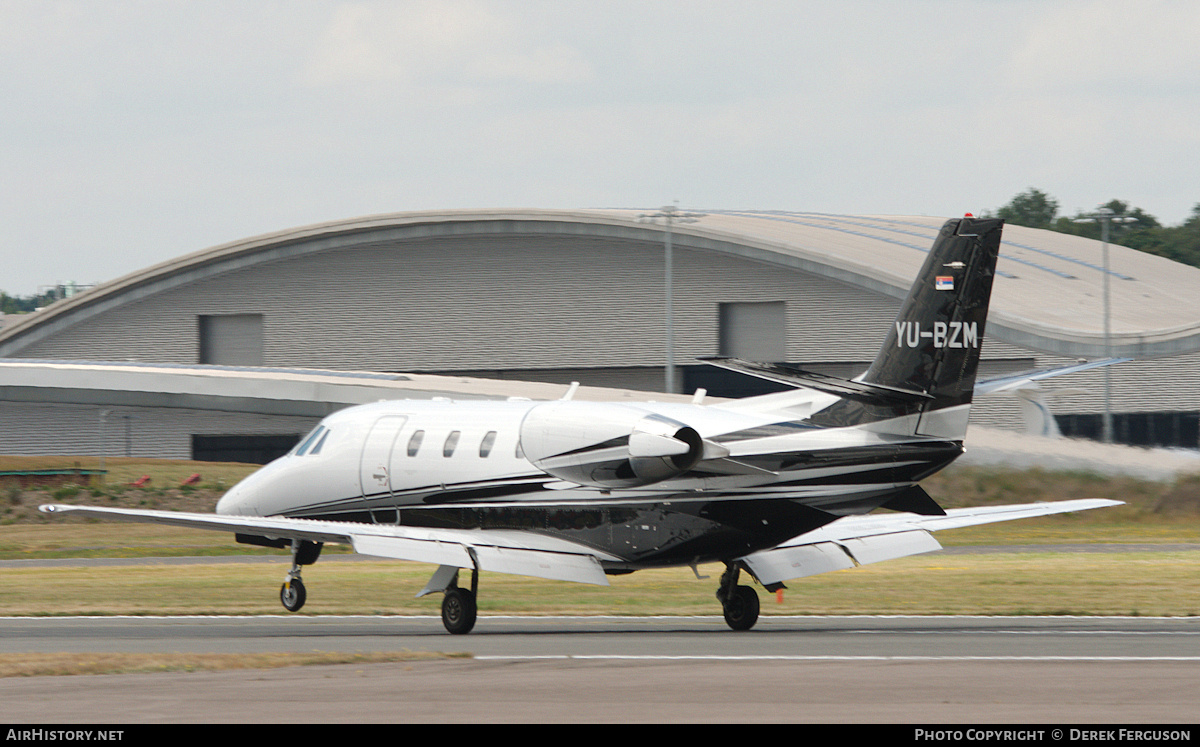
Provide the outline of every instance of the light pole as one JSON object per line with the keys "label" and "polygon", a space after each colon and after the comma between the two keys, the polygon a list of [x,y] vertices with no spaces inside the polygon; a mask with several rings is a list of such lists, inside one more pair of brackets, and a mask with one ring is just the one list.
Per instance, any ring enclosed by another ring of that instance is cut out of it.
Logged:
{"label": "light pole", "polygon": [[[1101,207],[1090,216],[1073,220],[1078,223],[1100,223],[1101,229],[1103,277],[1103,329],[1105,357],[1112,358],[1111,339],[1111,331],[1109,251],[1110,228],[1112,223],[1126,224],[1137,222],[1137,218],[1116,215],[1110,208]],[[1109,366],[1104,366],[1104,399],[1103,432],[1102,438],[1104,443],[1112,443],[1114,439],[1111,406],[1111,375]]]}
{"label": "light pole", "polygon": [[643,214],[638,217],[639,221],[656,222],[662,218],[666,227],[664,237],[665,291],[666,364],[665,375],[665,392],[670,393],[677,393],[675,374],[673,343],[673,254],[672,237],[674,223],[689,223],[698,221],[705,214],[690,212],[680,212],[677,206],[665,206],[654,214]]}
{"label": "light pole", "polygon": [[103,409],[99,411],[98,421],[100,465],[99,467],[101,484],[106,484],[105,453],[105,424],[107,417],[111,411]]}

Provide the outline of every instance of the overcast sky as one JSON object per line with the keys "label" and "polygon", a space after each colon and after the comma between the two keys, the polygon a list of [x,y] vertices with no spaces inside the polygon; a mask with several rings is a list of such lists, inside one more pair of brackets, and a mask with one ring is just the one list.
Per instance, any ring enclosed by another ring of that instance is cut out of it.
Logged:
{"label": "overcast sky", "polygon": [[231,240],[320,221],[417,209],[515,207],[655,207],[674,202],[691,209],[745,208],[850,213],[953,215],[997,208],[1031,185],[1051,194],[1067,214],[1119,197],[1174,225],[1185,220],[1200,196],[1200,3],[1090,0],[910,0],[906,2],[587,0],[330,2],[0,0],[0,163],[1,289],[21,296],[58,281],[101,282],[167,259]]}

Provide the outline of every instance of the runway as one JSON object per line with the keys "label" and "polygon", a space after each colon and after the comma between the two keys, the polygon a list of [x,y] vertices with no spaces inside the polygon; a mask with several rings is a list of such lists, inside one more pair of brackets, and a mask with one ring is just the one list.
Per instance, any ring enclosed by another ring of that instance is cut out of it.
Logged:
{"label": "runway", "polygon": [[482,617],[470,636],[449,636],[434,617],[278,617],[92,618],[0,618],[0,652],[81,652],[418,651],[469,652],[473,659],[174,674],[19,678],[0,681],[0,699],[6,722],[47,721],[46,703],[73,703],[69,711],[56,710],[50,720],[97,722],[286,722],[297,714],[318,722],[549,721],[623,722],[1194,723],[1196,681],[1200,681],[1200,618],[847,617],[765,617],[747,634],[728,631],[719,617]]}

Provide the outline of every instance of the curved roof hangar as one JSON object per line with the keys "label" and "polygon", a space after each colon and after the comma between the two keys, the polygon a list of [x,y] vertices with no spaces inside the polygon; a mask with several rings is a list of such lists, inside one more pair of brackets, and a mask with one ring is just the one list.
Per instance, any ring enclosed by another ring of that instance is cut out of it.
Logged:
{"label": "curved roof hangar", "polygon": [[[94,315],[169,289],[246,266],[345,247],[433,237],[497,235],[569,235],[662,242],[664,224],[645,222],[639,210],[503,210],[497,209],[398,213],[315,224],[232,242],[167,261],[101,285],[28,316],[0,332],[0,356],[13,357],[29,345]],[[858,216],[794,212],[713,210],[695,222],[672,225],[675,244],[802,271],[899,298],[907,292],[944,217]],[[1100,242],[1041,230],[1006,225],[987,332],[999,339],[1032,349],[1074,357],[1104,356],[1103,315],[1104,270]],[[1200,286],[1200,269],[1110,244],[1107,277],[1111,294],[1112,355],[1135,357],[1175,355],[1200,350],[1200,309],[1193,301]]]}

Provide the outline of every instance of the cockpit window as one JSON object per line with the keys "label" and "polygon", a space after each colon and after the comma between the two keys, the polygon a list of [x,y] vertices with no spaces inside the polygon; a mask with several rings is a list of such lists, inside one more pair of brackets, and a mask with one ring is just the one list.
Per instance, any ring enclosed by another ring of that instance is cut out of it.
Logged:
{"label": "cockpit window", "polygon": [[327,428],[309,452],[310,455],[314,455],[319,454],[331,431]]}
{"label": "cockpit window", "polygon": [[295,455],[299,456],[303,456],[321,434],[326,430],[324,426],[318,425],[306,438],[301,441],[299,446],[295,449]]}

